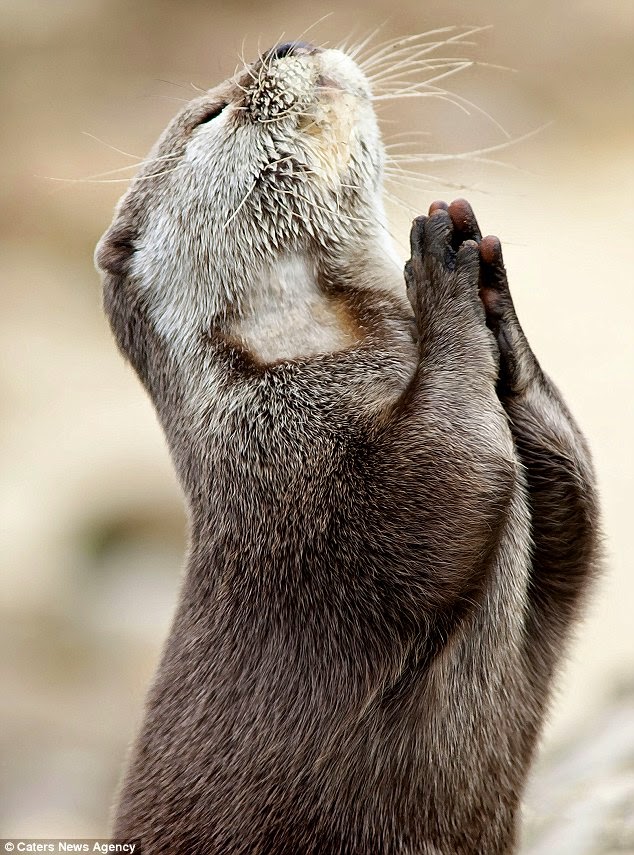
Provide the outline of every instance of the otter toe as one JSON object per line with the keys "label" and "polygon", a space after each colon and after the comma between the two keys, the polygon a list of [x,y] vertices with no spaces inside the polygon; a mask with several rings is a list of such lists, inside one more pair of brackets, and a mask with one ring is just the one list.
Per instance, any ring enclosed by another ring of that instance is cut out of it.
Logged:
{"label": "otter toe", "polygon": [[454,232],[452,220],[447,210],[438,207],[427,219],[424,230],[424,251],[426,255],[433,258],[448,269],[453,269],[455,261],[455,252],[452,246],[452,241]]}
{"label": "otter toe", "polygon": [[467,200],[459,198],[453,201],[448,207],[448,211],[452,221],[454,229],[454,247],[457,248],[464,240],[472,240],[479,241],[481,238],[481,232],[476,217],[470,204]]}
{"label": "otter toe", "polygon": [[504,264],[500,239],[490,235],[482,239],[479,244],[481,265],[480,266],[480,296],[488,312],[493,313],[499,312],[506,301],[501,298],[509,293],[507,276]]}
{"label": "otter toe", "polygon": [[480,251],[483,262],[487,265],[496,265],[500,263],[502,259],[501,243],[499,239],[495,236],[490,235],[483,238],[480,243]]}
{"label": "otter toe", "polygon": [[410,233],[410,244],[411,260],[420,260],[424,252],[424,228],[428,217],[421,215],[412,222]]}

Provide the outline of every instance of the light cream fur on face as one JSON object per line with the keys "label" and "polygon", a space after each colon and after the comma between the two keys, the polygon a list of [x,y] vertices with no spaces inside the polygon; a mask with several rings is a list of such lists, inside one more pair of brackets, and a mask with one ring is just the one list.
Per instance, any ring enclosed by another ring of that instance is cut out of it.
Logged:
{"label": "light cream fur on face", "polygon": [[[344,281],[354,268],[354,281],[368,285],[380,278],[382,287],[402,292],[402,273],[386,229],[381,193],[384,153],[366,79],[352,59],[336,49],[263,60],[190,104],[170,125],[152,153],[162,158],[145,175],[142,171],[120,203],[118,219],[126,219],[128,209],[142,210],[130,275],[141,288],[152,292],[151,310],[157,330],[178,353],[205,323],[214,323],[265,362],[342,350],[355,341],[354,333],[318,285],[319,274],[328,270]],[[216,116],[189,129],[183,117],[197,105],[212,100],[226,104]]]}

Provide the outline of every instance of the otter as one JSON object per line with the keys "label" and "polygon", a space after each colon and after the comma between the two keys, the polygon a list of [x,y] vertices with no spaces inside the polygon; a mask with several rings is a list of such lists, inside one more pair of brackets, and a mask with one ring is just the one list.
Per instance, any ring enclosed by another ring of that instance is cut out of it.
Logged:
{"label": "otter", "polygon": [[190,102],[167,128],[123,198],[95,254],[104,285],[104,305],[118,346],[137,373],[157,411],[188,506],[189,548],[179,602],[118,799],[112,835],[142,840],[144,855],[478,855],[516,851],[522,793],[546,710],[555,670],[598,563],[598,502],[588,445],[555,387],[541,369],[516,318],[498,238],[483,235],[467,201],[437,202],[413,224],[405,276],[388,238],[382,199],[383,150],[367,79],[346,53],[296,42],[275,47],[224,83]]}

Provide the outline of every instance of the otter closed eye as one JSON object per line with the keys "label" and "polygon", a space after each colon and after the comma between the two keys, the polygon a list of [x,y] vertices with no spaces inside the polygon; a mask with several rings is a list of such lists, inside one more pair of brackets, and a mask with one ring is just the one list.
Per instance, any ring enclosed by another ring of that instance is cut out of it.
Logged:
{"label": "otter closed eye", "polygon": [[226,108],[227,104],[221,104],[221,105],[210,108],[210,110],[200,118],[198,124],[204,124],[212,120],[221,114],[224,109]]}
{"label": "otter closed eye", "polygon": [[167,128],[120,204],[95,256],[104,276],[104,305],[118,345],[137,372],[156,408],[188,504],[190,544],[180,601],[120,795],[113,832],[118,839],[140,838],[145,855],[507,855],[515,850],[520,801],[559,656],[596,564],[598,532],[593,469],[579,429],[529,347],[516,315],[497,238],[484,238],[468,202],[438,203],[414,222],[405,280],[388,238],[382,195],[384,153],[368,78],[344,52],[293,42],[275,47],[227,81],[188,104]]}

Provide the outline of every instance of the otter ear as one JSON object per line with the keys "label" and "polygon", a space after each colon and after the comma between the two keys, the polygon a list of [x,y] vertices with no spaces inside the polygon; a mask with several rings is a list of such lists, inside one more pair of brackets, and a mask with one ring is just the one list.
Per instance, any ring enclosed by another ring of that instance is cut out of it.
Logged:
{"label": "otter ear", "polygon": [[94,258],[97,268],[104,272],[120,276],[127,275],[130,259],[136,250],[135,242],[136,232],[130,225],[119,225],[115,224],[108,229],[99,241],[97,245]]}

